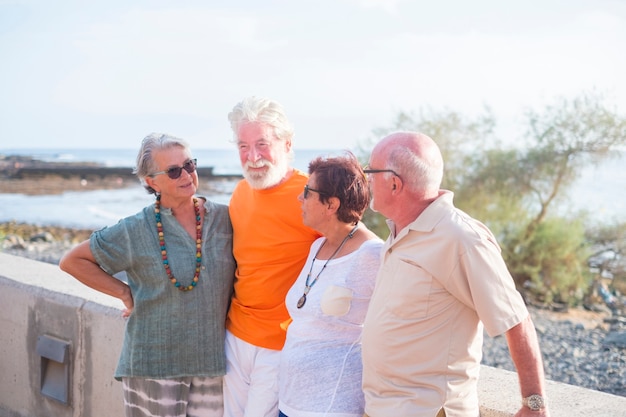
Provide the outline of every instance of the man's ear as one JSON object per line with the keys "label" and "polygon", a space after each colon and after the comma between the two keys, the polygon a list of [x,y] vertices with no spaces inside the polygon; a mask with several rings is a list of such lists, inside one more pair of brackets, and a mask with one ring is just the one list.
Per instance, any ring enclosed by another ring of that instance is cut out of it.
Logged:
{"label": "man's ear", "polygon": [[403,185],[402,180],[395,176],[393,176],[392,179],[392,190],[401,189]]}

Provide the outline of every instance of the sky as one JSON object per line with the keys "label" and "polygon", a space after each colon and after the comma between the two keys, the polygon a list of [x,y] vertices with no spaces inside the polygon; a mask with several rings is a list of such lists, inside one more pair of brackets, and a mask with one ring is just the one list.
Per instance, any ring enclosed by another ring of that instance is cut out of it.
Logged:
{"label": "sky", "polygon": [[227,114],[240,99],[252,95],[270,97],[283,105],[295,130],[294,147],[306,149],[351,149],[379,127],[391,126],[397,113],[448,109],[472,117],[491,107],[505,141],[521,134],[526,109],[540,110],[558,98],[573,98],[590,91],[600,92],[622,113],[626,112],[626,0],[527,0],[523,1],[481,0],[313,0],[223,1],[105,0],[0,0],[0,149],[29,148],[137,148],[142,138],[152,132],[168,133],[186,139],[193,148],[228,148],[233,146]]}

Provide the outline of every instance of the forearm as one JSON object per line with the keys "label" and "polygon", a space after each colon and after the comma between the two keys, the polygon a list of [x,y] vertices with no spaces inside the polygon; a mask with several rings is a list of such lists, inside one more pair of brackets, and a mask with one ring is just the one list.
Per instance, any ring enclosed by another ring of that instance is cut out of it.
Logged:
{"label": "forearm", "polygon": [[525,320],[505,333],[511,357],[516,367],[519,378],[521,393],[524,398],[533,394],[545,395],[545,378],[542,358],[535,328],[529,315]]}
{"label": "forearm", "polygon": [[66,254],[61,260],[59,264],[60,268],[88,287],[121,300],[126,306],[132,297],[130,290],[127,284],[113,277],[100,268],[92,254],[87,241],[80,244]]}
{"label": "forearm", "polygon": [[[529,315],[525,320],[505,333],[510,353],[517,370],[522,398],[527,398],[534,394],[539,395],[545,402],[545,378],[542,358],[535,328]],[[515,416],[518,417],[550,417],[549,408],[545,406],[534,412],[529,406],[521,406]]]}

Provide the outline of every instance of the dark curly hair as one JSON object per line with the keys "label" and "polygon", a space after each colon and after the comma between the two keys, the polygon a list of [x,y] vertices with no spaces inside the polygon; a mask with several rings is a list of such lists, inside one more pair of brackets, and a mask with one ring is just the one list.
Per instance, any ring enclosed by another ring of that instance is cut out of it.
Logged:
{"label": "dark curly hair", "polygon": [[309,163],[308,172],[316,175],[316,188],[321,192],[317,195],[321,202],[326,203],[331,196],[339,199],[340,205],[337,215],[339,221],[347,223],[356,224],[362,217],[370,202],[370,193],[367,179],[357,159],[351,152],[347,151],[345,156],[331,157],[317,157]]}

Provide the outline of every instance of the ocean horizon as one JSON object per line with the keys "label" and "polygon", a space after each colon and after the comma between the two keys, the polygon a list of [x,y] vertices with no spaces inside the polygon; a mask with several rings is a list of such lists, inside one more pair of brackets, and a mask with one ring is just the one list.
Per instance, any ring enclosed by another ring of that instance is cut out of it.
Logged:
{"label": "ocean horizon", "polygon": [[[134,214],[153,201],[155,197],[147,193],[139,184],[125,189],[69,192],[58,195],[48,195],[0,194],[0,222],[14,221],[20,223],[88,229],[96,229],[116,223],[119,219]],[[563,213],[585,210],[589,212],[593,221],[599,224],[626,221],[626,170],[622,169],[626,161],[626,152],[618,158],[610,159],[598,166],[588,166],[568,193],[569,201],[561,204],[558,210]],[[16,149],[0,149],[0,156],[20,155],[51,162],[95,162],[111,167],[134,167],[137,150],[127,149]],[[202,167],[213,167],[213,173],[220,175],[239,175],[241,171],[237,150],[233,149],[193,149],[193,156],[198,159],[198,165]],[[296,149],[293,167],[306,172],[310,161],[317,156],[338,155],[344,153],[346,149]],[[220,203],[228,204],[236,181],[226,181],[205,197]]]}
{"label": "ocean horizon", "polygon": [[[16,149],[0,149],[0,155],[10,156],[15,155],[27,156],[39,160],[47,162],[93,162],[101,164],[107,167],[134,167],[137,153],[137,149],[104,148],[84,149],[51,148],[47,149]],[[242,174],[237,151],[233,144],[233,148],[215,149],[192,149],[192,154],[198,161],[198,167],[213,167],[215,174],[223,175]],[[314,157],[320,155],[336,154],[343,151],[339,149],[304,149],[295,151],[294,166],[306,170],[309,161]]]}
{"label": "ocean horizon", "polygon": [[[96,229],[116,223],[120,219],[135,213],[154,201],[154,196],[146,192],[143,187],[138,184],[124,189],[85,191],[70,191],[57,195],[48,195],[0,194],[0,222],[14,221],[20,223],[87,229]],[[96,162],[108,167],[134,167],[137,150],[129,149],[25,149],[15,148],[13,149],[0,149],[0,156],[21,155],[48,162]],[[234,146],[230,149],[192,149],[192,156],[198,160],[199,167],[213,167],[213,173],[217,175],[241,175],[242,171],[237,150]],[[317,156],[338,155],[344,153],[346,149],[299,149],[294,152],[292,166],[307,173],[309,162]],[[219,181],[212,193],[204,195],[211,200],[219,203],[228,204],[236,181]]]}

